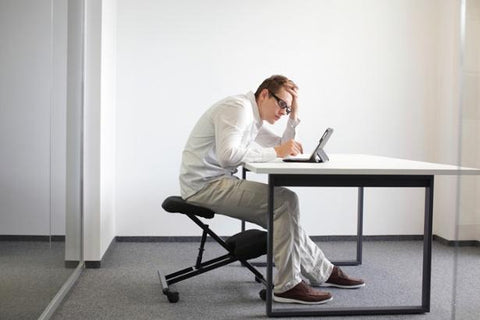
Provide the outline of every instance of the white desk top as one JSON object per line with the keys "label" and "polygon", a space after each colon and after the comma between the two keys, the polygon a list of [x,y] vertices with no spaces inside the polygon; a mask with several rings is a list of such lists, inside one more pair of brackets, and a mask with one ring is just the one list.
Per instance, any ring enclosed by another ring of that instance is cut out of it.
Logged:
{"label": "white desk top", "polygon": [[480,175],[480,169],[474,168],[459,167],[457,166],[408,160],[378,156],[355,154],[334,154],[329,155],[330,161],[323,163],[291,163],[284,162],[279,159],[273,162],[261,163],[246,163],[244,167],[252,172],[262,174],[355,174],[384,175]]}

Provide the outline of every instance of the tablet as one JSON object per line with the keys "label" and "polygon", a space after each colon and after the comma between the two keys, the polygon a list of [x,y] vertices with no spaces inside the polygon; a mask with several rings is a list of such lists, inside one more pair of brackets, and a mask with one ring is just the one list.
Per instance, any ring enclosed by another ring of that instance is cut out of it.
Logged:
{"label": "tablet", "polygon": [[315,163],[325,162],[329,160],[328,156],[323,149],[332,134],[334,130],[332,128],[328,128],[324,133],[320,139],[318,144],[314,150],[311,155],[297,156],[290,157],[290,156],[281,159],[286,162],[317,162]]}

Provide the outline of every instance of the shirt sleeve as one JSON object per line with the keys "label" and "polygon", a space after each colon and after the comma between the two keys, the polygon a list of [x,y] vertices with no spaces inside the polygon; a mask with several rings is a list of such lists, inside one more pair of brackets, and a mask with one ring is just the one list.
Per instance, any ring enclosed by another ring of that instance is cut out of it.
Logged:
{"label": "shirt sleeve", "polygon": [[272,147],[277,146],[291,139],[294,139],[296,134],[296,128],[300,121],[299,119],[293,120],[289,117],[286,127],[282,136],[281,137],[264,127],[261,128],[257,136],[255,141],[260,145],[264,147]]}
{"label": "shirt sleeve", "polygon": [[231,103],[224,106],[221,111],[217,112],[213,117],[215,128],[215,141],[216,149],[215,151],[218,162],[222,168],[235,167],[247,162],[265,162],[270,161],[276,158],[276,151],[272,148],[265,148],[255,143],[251,137],[251,130],[252,121],[249,116],[248,112],[245,108],[234,103]]}

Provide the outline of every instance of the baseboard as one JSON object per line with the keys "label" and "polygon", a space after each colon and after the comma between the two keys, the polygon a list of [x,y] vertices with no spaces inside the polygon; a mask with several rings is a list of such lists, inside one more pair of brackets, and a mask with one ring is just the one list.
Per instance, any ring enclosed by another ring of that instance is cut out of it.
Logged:
{"label": "baseboard", "polygon": [[111,252],[113,246],[112,244],[117,241],[117,237],[114,237],[107,248],[101,259],[102,260],[89,260],[85,261],[85,268],[90,269],[96,269],[101,268],[102,263],[104,258],[108,256]]}
{"label": "baseboard", "polygon": [[77,268],[79,263],[81,262],[77,260],[65,260],[65,268],[71,269],[76,268]]}
{"label": "baseboard", "polygon": [[459,241],[453,240],[448,240],[442,237],[437,235],[433,235],[433,240],[438,242],[446,246],[455,247],[480,247],[480,241],[474,240],[457,240]]}
{"label": "baseboard", "polygon": [[[143,236],[117,236],[116,239],[117,242],[198,242],[201,240],[201,236],[168,236],[170,237],[162,236]],[[363,235],[363,241],[419,241],[423,240],[423,235]],[[357,237],[353,235],[333,235],[331,236],[311,236],[312,241],[356,241]],[[227,236],[220,236],[224,240],[228,238]],[[215,241],[209,237],[208,236],[207,241]]]}
{"label": "baseboard", "polygon": [[22,241],[43,242],[50,242],[48,241],[57,242],[65,242],[65,236],[63,235],[56,235],[52,236],[46,235],[0,235],[0,241]]}
{"label": "baseboard", "polygon": [[101,267],[101,260],[88,260],[90,261],[85,261],[85,268],[94,269],[102,268]]}
{"label": "baseboard", "polygon": [[[363,235],[362,238],[363,241],[419,241],[423,240],[423,235]],[[331,236],[311,236],[310,238],[314,241],[319,241],[319,242],[323,241],[327,242],[328,241],[356,241],[358,236],[352,235],[333,235]]]}
{"label": "baseboard", "polygon": [[[116,242],[197,242],[201,241],[201,236],[168,236],[170,237],[162,236],[116,236]],[[364,235],[362,238],[363,241],[423,241],[423,235],[419,235]],[[474,240],[469,240],[455,241],[447,240],[437,235],[433,235],[433,240],[447,246],[457,246],[464,247],[471,246],[475,247],[480,246],[480,241]],[[353,235],[340,235],[320,236],[311,236],[311,240],[320,242],[325,241],[325,242],[332,241],[356,241],[357,237]],[[209,236],[206,241],[214,241]],[[221,238],[225,240],[229,237],[223,236]]]}
{"label": "baseboard", "polygon": [[[201,240],[201,236],[117,236],[116,239],[117,242],[198,242]],[[207,237],[206,242],[215,241],[211,237]],[[223,236],[219,237],[225,240],[229,237]]]}

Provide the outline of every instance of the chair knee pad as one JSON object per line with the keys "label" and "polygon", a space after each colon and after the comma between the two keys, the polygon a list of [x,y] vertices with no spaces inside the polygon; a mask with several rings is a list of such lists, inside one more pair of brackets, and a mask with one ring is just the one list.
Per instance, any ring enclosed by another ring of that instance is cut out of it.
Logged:
{"label": "chair knee pad", "polygon": [[240,259],[244,259],[246,260],[255,258],[260,256],[266,254],[267,250],[267,232],[259,230],[251,229],[253,230],[247,230],[236,234],[228,238],[226,242],[233,251],[235,255]]}

